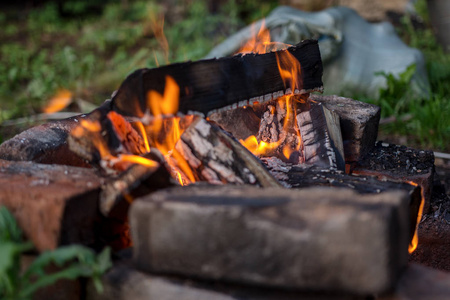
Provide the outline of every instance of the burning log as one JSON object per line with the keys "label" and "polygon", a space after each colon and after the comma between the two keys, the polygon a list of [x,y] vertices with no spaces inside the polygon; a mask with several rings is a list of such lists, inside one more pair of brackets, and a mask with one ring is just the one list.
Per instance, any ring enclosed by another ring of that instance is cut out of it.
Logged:
{"label": "burning log", "polygon": [[347,291],[359,294],[381,293],[390,290],[407,262],[409,233],[408,194],[401,192],[388,192],[375,195],[357,195],[350,190],[322,188],[295,190],[272,188],[260,189],[247,186],[220,186],[204,187],[189,186],[156,192],[149,196],[135,201],[130,209],[130,220],[134,245],[134,263],[144,270],[161,273],[179,274],[214,280],[220,280],[277,287],[327,291]]}
{"label": "burning log", "polygon": [[[55,165],[38,164],[29,162],[11,162],[0,160],[0,203],[10,209],[27,237],[31,240],[39,251],[50,250],[62,245],[77,243],[100,248],[111,242],[122,243],[121,247],[125,246],[130,242],[121,238],[128,238],[123,236],[127,226],[119,222],[107,220],[98,214],[98,199],[103,179],[97,176],[92,169]],[[99,223],[103,224],[101,229]]]}
{"label": "burning log", "polygon": [[135,199],[151,193],[157,190],[169,187],[174,185],[173,181],[162,156],[156,149],[151,149],[150,153],[143,157],[159,162],[157,166],[150,168],[147,166],[140,164],[133,165],[126,170],[122,172],[116,177],[109,179],[107,183],[103,185],[100,197],[100,210],[104,216],[114,217],[120,220],[127,220],[128,209],[131,202]]}
{"label": "burning log", "polygon": [[141,137],[131,126],[126,120],[115,112],[111,112],[105,108],[100,108],[95,110],[85,119],[80,122],[80,125],[73,129],[68,138],[69,149],[92,164],[99,164],[103,157],[110,155],[116,155],[120,153],[124,153],[141,154],[145,153],[145,147]]}
{"label": "burning log", "polygon": [[310,95],[311,100],[322,103],[327,109],[334,112],[339,116],[342,135],[345,158],[345,162],[355,162],[361,159],[373,149],[377,136],[380,117],[380,109],[378,106],[358,101],[348,98],[334,96]]}
{"label": "burning log", "polygon": [[292,74],[298,77],[300,83],[298,92],[302,93],[322,90],[322,79],[323,68],[317,41],[311,40],[307,40],[285,50],[263,54],[256,54],[238,55],[231,57],[174,64],[154,69],[141,69],[128,76],[112,99],[112,109],[122,114],[142,118],[147,111],[154,115],[153,108],[149,107],[147,97],[149,92],[154,91],[162,94],[166,87],[168,77],[172,78],[179,87],[180,96],[177,111],[186,114],[201,113],[206,116],[215,111],[224,108],[235,108],[251,104],[256,101],[260,103],[278,98],[286,92],[286,83],[279,71],[279,57],[285,55],[291,55],[301,64],[301,74]]}
{"label": "burning log", "polygon": [[281,187],[278,182],[264,167],[258,159],[233,138],[216,126],[199,117],[197,120],[192,123],[182,135],[176,146],[176,150],[185,158],[195,173],[197,180],[204,181],[211,183],[219,183],[248,184],[266,187]]}

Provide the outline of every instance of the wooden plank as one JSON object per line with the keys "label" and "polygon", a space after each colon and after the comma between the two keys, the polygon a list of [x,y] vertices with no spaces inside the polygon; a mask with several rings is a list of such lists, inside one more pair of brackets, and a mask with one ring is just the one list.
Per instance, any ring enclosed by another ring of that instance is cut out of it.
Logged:
{"label": "wooden plank", "polygon": [[106,219],[103,225],[106,232],[106,237],[97,223],[102,219],[98,212],[98,198],[100,191],[100,186],[103,180],[95,174],[94,170],[90,169],[66,166],[37,164],[29,162],[13,162],[0,160],[0,204],[5,205],[14,215],[27,238],[31,240],[39,251],[53,249],[60,245],[73,243],[101,247],[103,242],[107,240],[109,235],[124,229],[124,225],[112,228]]}
{"label": "wooden plank", "polygon": [[359,195],[349,189],[325,188],[312,188],[299,190],[272,188],[261,189],[249,186],[189,186],[181,188],[164,190],[135,201],[130,210],[130,220],[134,245],[134,263],[144,270],[162,273],[179,274],[213,280],[230,281],[265,286],[327,291],[345,291],[358,294],[382,293],[394,287],[400,272],[407,264],[409,232],[408,195],[402,192],[389,192],[373,195]]}

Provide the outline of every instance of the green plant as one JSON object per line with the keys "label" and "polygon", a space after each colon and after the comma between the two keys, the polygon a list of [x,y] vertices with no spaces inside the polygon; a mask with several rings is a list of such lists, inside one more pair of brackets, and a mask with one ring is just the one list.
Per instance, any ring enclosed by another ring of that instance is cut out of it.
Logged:
{"label": "green plant", "polygon": [[413,94],[410,87],[412,78],[416,71],[416,65],[412,64],[406,68],[407,69],[397,77],[391,73],[377,72],[376,75],[383,76],[386,80],[386,88],[381,88],[379,91],[379,98],[373,102],[382,108],[382,117],[394,115],[398,115],[407,111],[408,105],[413,100]]}
{"label": "green plant", "polygon": [[[26,300],[31,299],[33,294],[41,288],[52,284],[61,279],[75,279],[79,277],[91,277],[98,291],[102,291],[102,287],[100,277],[105,271],[111,267],[110,252],[109,247],[97,255],[90,249],[83,246],[75,245],[62,247],[52,251],[48,251],[41,254],[36,258],[24,272],[21,272],[21,263],[20,259],[21,255],[33,249],[32,243],[23,241],[21,231],[10,212],[5,207],[1,206],[0,209],[0,299],[11,300]],[[58,272],[47,273],[45,268],[52,264],[60,268]]]}

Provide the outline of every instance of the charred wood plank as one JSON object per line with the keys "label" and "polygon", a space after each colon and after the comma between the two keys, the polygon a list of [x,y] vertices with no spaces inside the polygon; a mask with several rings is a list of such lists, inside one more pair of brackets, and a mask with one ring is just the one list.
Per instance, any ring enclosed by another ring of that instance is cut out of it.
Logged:
{"label": "charred wood plank", "polygon": [[398,145],[377,142],[372,151],[362,160],[353,164],[350,169],[350,173],[355,174],[374,176],[381,179],[388,179],[406,182],[412,182],[421,186],[424,203],[423,212],[426,213],[429,211],[431,199],[434,174],[434,156],[432,151],[420,150]]}
{"label": "charred wood plank", "polygon": [[311,103],[309,110],[300,112],[297,116],[297,124],[302,138],[304,162],[308,164],[337,169],[344,170],[345,166],[342,138],[339,118],[335,112],[328,110],[325,106],[320,103]]}
{"label": "charred wood plank", "polygon": [[258,159],[237,141],[218,127],[201,118],[197,118],[186,130],[182,135],[176,146],[176,150],[184,157],[191,167],[194,172],[198,180],[213,183],[251,184],[266,187],[281,187],[278,182],[267,170]]}
{"label": "charred wood plank", "polygon": [[322,103],[327,109],[334,112],[339,116],[342,135],[345,158],[345,162],[354,162],[361,159],[372,150],[375,145],[380,117],[380,108],[375,105],[362,102],[348,98],[341,97],[333,95],[327,96],[311,94],[311,100]]}
{"label": "charred wood plank", "polygon": [[292,188],[307,188],[317,186],[347,188],[351,189],[360,194],[376,194],[389,191],[394,191],[399,190],[403,191],[409,195],[410,237],[411,241],[416,230],[417,218],[422,198],[422,187],[399,181],[380,180],[372,176],[367,176],[349,175],[339,171],[324,169],[316,166],[304,165],[289,166],[280,161],[274,161],[270,158],[262,160],[271,173],[279,180]]}
{"label": "charred wood plank", "polygon": [[76,243],[100,248],[112,241],[120,248],[128,245],[129,241],[121,238],[129,238],[122,235],[128,226],[122,223],[108,220],[102,217],[98,212],[98,199],[103,179],[95,174],[93,169],[54,165],[39,164],[28,162],[13,162],[0,160],[0,203],[10,209],[27,237],[31,240],[39,251],[49,250],[61,245]]}
{"label": "charred wood plank", "polygon": [[[166,76],[172,77],[180,87],[180,95],[178,111],[185,114],[193,112],[201,113],[206,116],[213,111],[227,107],[236,107],[251,104],[255,101],[263,102],[277,98],[286,92],[285,84],[278,71],[276,52],[257,54],[238,55],[231,57],[173,64],[153,69],[140,69],[128,76],[122,84],[112,99],[112,108],[119,113],[130,116],[142,117],[144,112],[148,109],[147,102],[147,93],[152,90],[163,94],[166,83]],[[323,68],[317,41],[313,40],[306,40],[295,46],[278,52],[288,51],[301,63],[301,79],[302,85],[299,92],[322,91],[322,78]]]}
{"label": "charred wood plank", "polygon": [[349,189],[317,188],[300,190],[271,188],[261,189],[248,186],[222,186],[204,187],[189,186],[156,192],[149,196],[135,201],[130,210],[130,220],[134,245],[134,263],[143,270],[161,273],[179,274],[213,280],[230,281],[265,286],[327,291],[346,291],[358,294],[382,293],[393,288],[400,273],[407,263],[409,234],[408,195],[402,192],[389,192],[373,195],[359,195]]}

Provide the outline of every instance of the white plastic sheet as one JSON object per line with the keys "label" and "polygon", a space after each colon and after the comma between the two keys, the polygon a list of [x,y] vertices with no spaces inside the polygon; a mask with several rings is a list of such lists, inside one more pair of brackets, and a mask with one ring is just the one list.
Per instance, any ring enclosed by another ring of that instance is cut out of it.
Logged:
{"label": "white plastic sheet", "polygon": [[[323,80],[326,94],[355,95],[365,95],[376,98],[380,88],[386,86],[385,77],[375,74],[381,72],[390,73],[397,75],[405,71],[410,64],[416,64],[416,71],[411,84],[413,89],[418,96],[428,96],[429,84],[426,72],[424,56],[419,50],[409,47],[399,38],[391,24],[386,22],[378,23],[369,23],[362,18],[352,9],[345,7],[333,7],[320,12],[305,12],[281,5],[265,19],[265,26],[270,30],[273,41],[291,44],[296,44],[302,40],[312,38],[318,40],[324,66],[324,73]],[[238,32],[213,49],[205,58],[220,57],[234,54],[261,26],[263,19]]]}

